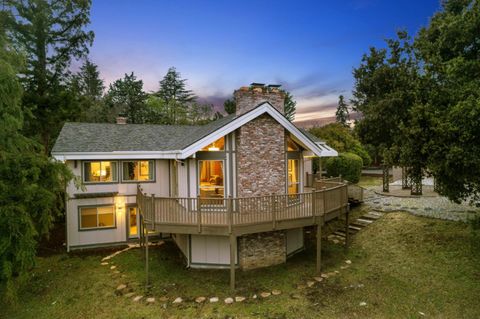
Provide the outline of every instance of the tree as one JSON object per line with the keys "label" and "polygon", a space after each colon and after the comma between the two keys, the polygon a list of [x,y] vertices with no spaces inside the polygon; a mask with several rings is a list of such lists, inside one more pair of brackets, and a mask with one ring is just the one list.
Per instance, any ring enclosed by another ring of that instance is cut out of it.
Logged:
{"label": "tree", "polygon": [[77,97],[79,102],[80,108],[82,112],[78,120],[90,122],[104,122],[108,120],[103,99],[103,93],[105,88],[103,80],[100,78],[100,74],[98,70],[98,66],[89,60],[87,58],[79,71],[79,72],[72,76],[70,83],[71,88]]}
{"label": "tree", "polygon": [[442,2],[442,9],[433,16],[428,26],[420,30],[415,40],[415,46],[418,57],[422,64],[423,73],[420,96],[426,97],[417,106],[418,113],[412,111],[416,130],[420,128],[426,132],[427,137],[424,141],[410,142],[405,150],[411,154],[417,149],[421,148],[429,169],[435,177],[440,192],[455,201],[468,200],[480,206],[480,134],[480,69],[480,52],[478,27],[480,23],[480,2],[471,0],[449,0]]}
{"label": "tree", "polygon": [[227,114],[234,114],[236,111],[236,103],[234,99],[228,99],[224,101],[224,109]]}
{"label": "tree", "polygon": [[26,67],[20,71],[25,89],[23,105],[30,110],[32,117],[27,117],[26,130],[29,136],[37,137],[43,144],[47,153],[53,140],[65,120],[74,119],[78,114],[78,105],[72,102],[71,93],[65,87],[65,81],[72,58],[81,58],[87,55],[89,45],[91,45],[94,37],[93,32],[84,30],[89,23],[89,13],[91,4],[90,0],[70,0],[64,1],[42,0],[5,0],[6,10],[10,11],[15,19],[10,19],[9,30],[13,38],[14,45],[26,53]]}
{"label": "tree", "polygon": [[101,99],[105,88],[104,81],[100,77],[100,73],[98,70],[98,66],[92,62],[87,58],[77,74],[73,75],[72,84],[75,88],[81,95],[90,99],[90,100],[97,101]]}
{"label": "tree", "polygon": [[296,109],[296,101],[294,101],[293,97],[290,92],[285,92],[284,105],[284,114],[286,118],[290,121],[293,121],[295,117]]}
{"label": "tree", "polygon": [[167,111],[168,124],[184,124],[188,121],[187,117],[188,115],[188,109],[191,103],[195,102],[196,98],[192,91],[186,89],[186,79],[182,79],[180,74],[174,67],[170,67],[165,77],[160,82],[159,90],[155,92],[155,96],[159,97],[163,102],[166,107]]}
{"label": "tree", "polygon": [[109,110],[111,121],[120,114],[124,115],[128,118],[128,122],[138,124],[145,123],[147,120],[147,112],[145,102],[147,96],[143,89],[143,81],[137,79],[133,72],[129,74],[125,74],[124,78],[116,80],[114,83],[110,84],[106,97],[106,103]]}
{"label": "tree", "polygon": [[355,136],[350,128],[343,125],[339,123],[333,123],[320,127],[314,127],[309,130],[310,133],[325,141],[328,145],[332,147],[340,153],[344,153],[348,152],[353,153],[361,157],[363,162],[363,166],[368,166],[371,162],[371,158],[365,148]]}
{"label": "tree", "polygon": [[336,120],[337,122],[343,124],[341,125],[347,126],[348,125],[347,122],[349,118],[349,113],[348,106],[344,100],[344,96],[340,94],[339,99],[336,114]]}
{"label": "tree", "polygon": [[215,113],[214,114],[214,109],[213,105],[209,104],[200,104],[196,102],[195,102],[190,105],[188,112],[188,116],[189,124],[197,125],[204,124],[205,124],[211,121]]}
{"label": "tree", "polygon": [[24,279],[27,272],[34,264],[37,242],[40,237],[47,235],[55,218],[62,213],[63,194],[67,181],[72,177],[65,165],[52,161],[44,153],[40,144],[22,135],[21,131],[23,127],[23,115],[20,103],[22,96],[22,88],[17,76],[21,68],[21,59],[12,46],[6,41],[4,23],[5,12],[0,12],[0,128],[0,194],[0,292],[4,293],[3,297],[10,300],[15,297],[16,287],[20,280]]}

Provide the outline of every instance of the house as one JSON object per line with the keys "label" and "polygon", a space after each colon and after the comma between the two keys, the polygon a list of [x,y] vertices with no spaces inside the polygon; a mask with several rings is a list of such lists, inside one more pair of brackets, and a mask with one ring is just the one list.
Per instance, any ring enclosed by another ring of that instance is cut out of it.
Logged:
{"label": "house", "polygon": [[78,188],[73,180],[67,187],[67,249],[123,244],[141,235],[140,212],[146,229],[150,232],[170,234],[182,252],[189,267],[234,267],[249,269],[283,263],[291,255],[303,249],[303,227],[313,225],[318,225],[345,212],[347,208],[346,188],[339,183],[324,184],[320,190],[308,191],[304,188],[305,160],[312,157],[337,156],[336,152],[323,142],[299,129],[284,117],[284,93],[276,86],[252,85],[235,91],[236,113],[202,126],[190,126],[127,124],[124,118],[118,124],[90,123],[65,123],[52,151],[53,158],[64,162],[80,180],[82,187]]}

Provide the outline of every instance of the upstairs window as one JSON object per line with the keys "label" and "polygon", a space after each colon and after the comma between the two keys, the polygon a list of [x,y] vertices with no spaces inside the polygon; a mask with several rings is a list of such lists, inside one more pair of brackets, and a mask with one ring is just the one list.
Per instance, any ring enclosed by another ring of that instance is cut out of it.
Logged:
{"label": "upstairs window", "polygon": [[154,168],[155,168],[153,159],[148,161],[123,161],[123,172],[122,177],[123,181],[154,181]]}
{"label": "upstairs window", "polygon": [[200,150],[202,151],[224,151],[225,147],[225,137],[221,137],[221,138],[212,143],[205,147]]}
{"label": "upstairs window", "polygon": [[84,165],[83,170],[84,176],[83,181],[87,183],[100,183],[117,182],[117,162],[105,161],[93,161],[89,162],[84,162],[83,165]]}

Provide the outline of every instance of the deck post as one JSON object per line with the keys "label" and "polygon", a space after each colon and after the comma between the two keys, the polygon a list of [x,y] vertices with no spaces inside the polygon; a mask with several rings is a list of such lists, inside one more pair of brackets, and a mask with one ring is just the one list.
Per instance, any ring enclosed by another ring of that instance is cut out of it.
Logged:
{"label": "deck post", "polygon": [[233,216],[233,207],[232,196],[230,195],[229,194],[227,206],[228,222],[228,227],[230,236],[232,234]]}
{"label": "deck post", "polygon": [[316,191],[314,190],[313,189],[311,193],[312,201],[311,199],[312,215],[313,223],[315,223],[317,217],[316,206]]}
{"label": "deck post", "polygon": [[146,264],[145,262],[146,280],[146,289],[148,289],[149,285],[149,252],[148,248],[149,244],[148,235],[148,228],[146,228],[144,227],[146,243],[145,241],[145,256]]}
{"label": "deck post", "polygon": [[231,233],[230,236],[230,287],[231,291],[235,291],[235,253],[236,239],[235,235]]}
{"label": "deck post", "polygon": [[319,274],[321,273],[321,238],[322,234],[321,229],[322,226],[319,220],[317,220],[317,224],[316,241],[316,273]]}
{"label": "deck post", "polygon": [[200,196],[199,194],[197,197],[197,217],[198,233],[201,233],[202,231],[202,227],[201,223],[202,219],[201,211]]}
{"label": "deck post", "polygon": [[152,229],[154,232],[155,228],[155,197],[153,196],[155,196],[152,192],[151,197],[151,214],[150,218],[151,218]]}
{"label": "deck post", "polygon": [[345,211],[346,209],[345,216],[346,216],[345,221],[345,251],[349,250],[348,249],[349,243],[349,216],[350,206],[348,203],[345,209],[344,207]]}

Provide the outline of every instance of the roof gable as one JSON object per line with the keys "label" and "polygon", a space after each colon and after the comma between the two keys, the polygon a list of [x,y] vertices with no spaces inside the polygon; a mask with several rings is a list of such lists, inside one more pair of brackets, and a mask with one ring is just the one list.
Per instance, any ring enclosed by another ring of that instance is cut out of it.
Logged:
{"label": "roof gable", "polygon": [[252,110],[239,116],[233,114],[202,126],[160,125],[136,124],[128,124],[124,125],[101,123],[65,123],[52,151],[52,155],[59,160],[74,159],[94,159],[161,158],[184,159],[190,157],[204,147],[210,144],[263,114],[268,114],[287,130],[294,137],[295,141],[317,156],[337,156],[336,152],[330,148],[325,148],[325,143],[319,140],[315,140],[304,131],[298,128],[268,102],[263,102]]}

